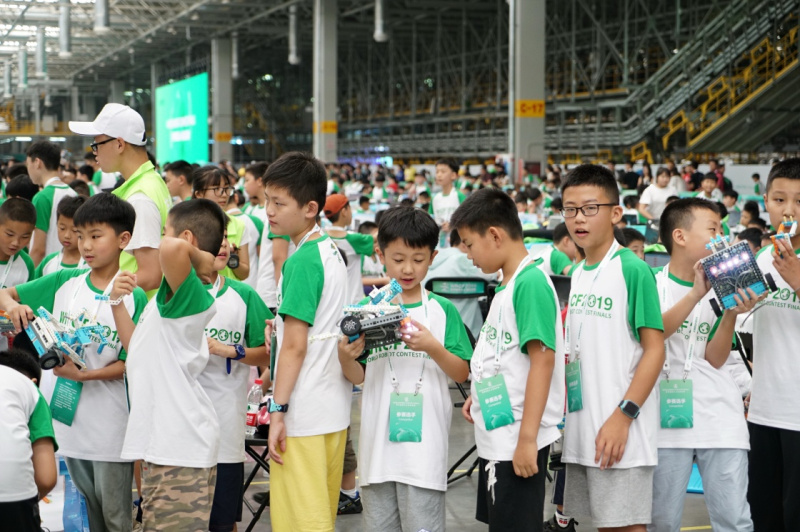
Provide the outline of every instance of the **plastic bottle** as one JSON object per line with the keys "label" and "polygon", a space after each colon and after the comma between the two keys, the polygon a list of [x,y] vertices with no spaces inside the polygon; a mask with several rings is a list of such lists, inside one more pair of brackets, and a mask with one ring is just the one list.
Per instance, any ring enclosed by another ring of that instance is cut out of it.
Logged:
{"label": "plastic bottle", "polygon": [[247,409],[245,431],[245,436],[248,438],[252,438],[256,431],[258,410],[263,397],[262,388],[263,381],[260,379],[256,379],[254,385],[250,390],[248,394],[247,405]]}

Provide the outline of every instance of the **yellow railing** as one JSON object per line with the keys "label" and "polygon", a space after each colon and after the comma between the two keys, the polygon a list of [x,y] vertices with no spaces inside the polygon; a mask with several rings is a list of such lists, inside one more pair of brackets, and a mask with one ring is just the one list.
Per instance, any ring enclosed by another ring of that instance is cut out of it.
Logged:
{"label": "yellow railing", "polygon": [[652,165],[654,162],[651,150],[648,148],[646,140],[641,142],[631,147],[630,152],[630,161],[636,161],[643,160]]}
{"label": "yellow railing", "polygon": [[703,102],[690,112],[682,110],[674,114],[663,126],[667,131],[662,138],[663,149],[667,150],[672,137],[682,130],[686,130],[687,147],[693,146],[739,109],[784,75],[798,63],[798,27],[794,26],[786,35],[773,42],[769,37],[763,39],[749,52],[742,57],[743,66],[733,76],[722,76],[713,81],[709,86],[698,93],[697,99]]}

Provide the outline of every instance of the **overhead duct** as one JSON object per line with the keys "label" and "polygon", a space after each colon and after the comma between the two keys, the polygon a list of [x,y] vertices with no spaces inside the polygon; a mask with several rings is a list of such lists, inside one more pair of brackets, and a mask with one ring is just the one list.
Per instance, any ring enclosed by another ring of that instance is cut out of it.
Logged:
{"label": "overhead duct", "polygon": [[238,32],[233,31],[231,35],[231,75],[233,80],[239,79],[239,37]]}
{"label": "overhead duct", "polygon": [[59,57],[64,58],[68,58],[72,56],[71,47],[71,6],[69,0],[62,0],[60,7],[59,30]]}
{"label": "overhead duct", "polygon": [[385,42],[389,40],[389,35],[385,30],[385,0],[375,0],[374,21],[374,32],[373,37],[376,42]]}
{"label": "overhead duct", "polygon": [[25,43],[21,43],[18,54],[18,81],[17,85],[19,89],[26,89],[28,86],[28,80],[27,49]]}
{"label": "overhead duct", "polygon": [[297,39],[297,6],[292,4],[289,8],[289,20],[288,43],[289,52],[288,59],[289,64],[294,65],[300,64],[301,60],[298,52]]}
{"label": "overhead duct", "polygon": [[47,68],[46,61],[46,43],[45,26],[38,26],[36,30],[36,53],[35,57],[36,71],[35,75],[39,78],[45,78]]}
{"label": "overhead duct", "polygon": [[95,0],[95,11],[94,32],[97,34],[104,34],[110,32],[110,24],[108,0]]}
{"label": "overhead duct", "polygon": [[6,59],[4,67],[4,84],[3,97],[7,99],[11,97],[11,61]]}

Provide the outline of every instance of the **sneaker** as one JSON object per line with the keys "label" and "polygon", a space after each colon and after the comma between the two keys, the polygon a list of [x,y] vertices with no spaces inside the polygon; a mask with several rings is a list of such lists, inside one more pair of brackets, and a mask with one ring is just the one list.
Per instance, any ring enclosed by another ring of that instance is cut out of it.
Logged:
{"label": "sneaker", "polygon": [[576,532],[576,527],[579,523],[572,518],[570,518],[568,525],[565,527],[560,526],[557,521],[555,515],[549,520],[544,522],[543,527],[543,532]]}
{"label": "sneaker", "polygon": [[362,513],[363,509],[360,494],[357,493],[356,497],[352,498],[341,492],[340,493],[337,515],[357,514]]}
{"label": "sneaker", "polygon": [[260,492],[253,495],[253,501],[260,505],[266,501],[266,506],[269,506],[270,502],[270,494],[269,490],[264,492]]}

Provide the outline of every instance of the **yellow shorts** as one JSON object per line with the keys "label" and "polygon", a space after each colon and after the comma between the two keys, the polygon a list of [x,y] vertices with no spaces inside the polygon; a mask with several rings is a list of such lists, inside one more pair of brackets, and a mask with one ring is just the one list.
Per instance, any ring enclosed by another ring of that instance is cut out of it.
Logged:
{"label": "yellow shorts", "polygon": [[304,437],[286,437],[286,451],[282,453],[283,465],[270,461],[270,513],[272,530],[276,532],[304,531],[313,532],[334,532],[340,489],[342,479],[344,454],[347,429],[339,432],[321,435]]}

